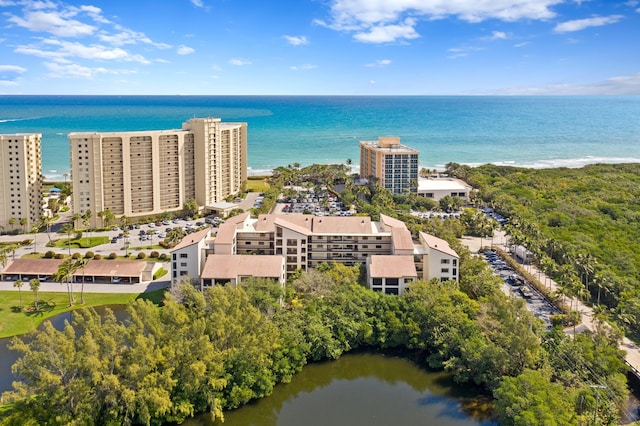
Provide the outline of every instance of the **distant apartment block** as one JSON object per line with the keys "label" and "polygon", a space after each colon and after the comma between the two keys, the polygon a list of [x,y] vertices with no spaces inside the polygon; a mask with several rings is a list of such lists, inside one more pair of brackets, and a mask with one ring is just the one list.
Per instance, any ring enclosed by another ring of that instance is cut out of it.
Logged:
{"label": "distant apartment block", "polygon": [[98,226],[97,213],[108,209],[117,217],[124,215],[131,217],[158,214],[182,209],[186,200],[195,199],[198,205],[204,209],[239,191],[247,176],[247,123],[224,123],[218,118],[194,118],[182,124],[182,129],[170,130],[119,132],[95,132],[69,133],[74,212],[82,214],[87,210],[92,210],[92,226]]}
{"label": "distant apartment block", "polygon": [[[42,214],[42,179],[41,156],[41,134],[18,133],[20,134],[0,134],[0,163],[2,167],[0,171],[0,225],[7,231],[20,227],[30,232],[32,225],[38,222]],[[15,219],[15,224],[11,225],[10,222],[14,222],[11,218]]]}
{"label": "distant apartment block", "polygon": [[381,186],[390,190],[397,195],[406,192],[416,192],[418,176],[418,150],[400,144],[400,137],[379,137],[377,141],[360,141],[360,176],[365,179],[375,179]]}
{"label": "distant apartment block", "polygon": [[409,284],[418,279],[458,280],[458,256],[445,241],[426,234],[420,234],[420,240],[414,242],[408,229],[402,221],[383,215],[377,223],[368,217],[323,217],[307,215],[279,215],[263,214],[254,219],[248,212],[230,218],[220,226],[214,237],[209,229],[187,236],[172,252],[171,276],[174,283],[187,276],[198,281],[202,287],[228,282],[234,284],[249,276],[271,278],[282,283],[298,270],[305,270],[316,267],[321,263],[337,262],[347,265],[363,264],[367,266],[367,280],[369,288],[389,294],[402,294]]}

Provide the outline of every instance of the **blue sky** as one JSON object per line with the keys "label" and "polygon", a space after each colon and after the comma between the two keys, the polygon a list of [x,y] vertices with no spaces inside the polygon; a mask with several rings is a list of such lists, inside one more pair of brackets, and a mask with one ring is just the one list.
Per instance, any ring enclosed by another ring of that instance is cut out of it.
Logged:
{"label": "blue sky", "polygon": [[640,94],[640,0],[593,0],[120,0],[98,1],[0,0],[0,94],[296,95],[362,95],[571,94]]}

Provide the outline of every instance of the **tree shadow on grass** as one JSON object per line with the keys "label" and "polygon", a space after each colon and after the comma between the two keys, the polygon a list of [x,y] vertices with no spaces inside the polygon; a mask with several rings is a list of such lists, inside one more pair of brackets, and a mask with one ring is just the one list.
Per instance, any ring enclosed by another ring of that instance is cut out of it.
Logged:
{"label": "tree shadow on grass", "polygon": [[42,316],[46,313],[52,311],[56,306],[55,302],[39,301],[37,310],[34,303],[26,307],[24,311],[27,316]]}

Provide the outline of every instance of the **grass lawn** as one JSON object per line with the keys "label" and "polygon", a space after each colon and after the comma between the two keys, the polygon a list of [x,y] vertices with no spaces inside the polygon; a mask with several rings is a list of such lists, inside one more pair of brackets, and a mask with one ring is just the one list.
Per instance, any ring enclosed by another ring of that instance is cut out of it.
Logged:
{"label": "grass lawn", "polygon": [[[110,241],[109,237],[105,236],[97,236],[88,238],[83,236],[79,239],[71,239],[69,245],[68,244],[69,239],[63,239],[53,240],[52,243],[53,246],[59,248],[68,248],[70,244],[71,249],[84,248],[89,248],[108,243]],[[47,246],[52,246],[47,243]]]}
{"label": "grass lawn", "polygon": [[23,308],[19,308],[19,291],[0,291],[0,338],[8,337],[27,333],[35,330],[42,321],[61,313],[85,307],[106,305],[127,304],[131,301],[139,298],[150,300],[158,305],[162,300],[165,290],[161,289],[156,291],[138,294],[102,293],[84,293],[85,304],[80,304],[80,285],[74,285],[74,292],[76,301],[73,307],[68,306],[68,296],[66,292],[39,292],[39,311],[33,311],[34,303],[34,295],[32,291],[22,289]]}
{"label": "grass lawn", "polygon": [[260,176],[253,176],[248,178],[246,187],[248,192],[263,192],[265,191],[270,187],[266,180],[266,177]]}

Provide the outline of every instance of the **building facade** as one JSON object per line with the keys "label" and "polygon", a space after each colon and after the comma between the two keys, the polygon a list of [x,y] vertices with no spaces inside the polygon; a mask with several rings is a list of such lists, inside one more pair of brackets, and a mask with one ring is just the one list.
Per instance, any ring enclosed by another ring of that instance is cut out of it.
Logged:
{"label": "building facade", "polygon": [[360,141],[360,176],[365,179],[375,179],[381,186],[390,190],[396,194],[408,192],[416,192],[417,186],[419,164],[418,159],[419,151],[401,144],[399,137],[379,137],[378,141]]}
{"label": "building facade", "polygon": [[[373,221],[368,217],[321,217],[309,215],[287,215],[263,214],[254,219],[248,212],[228,219],[219,228],[215,236],[206,240],[206,233],[186,237],[172,252],[172,277],[174,281],[187,274],[200,280],[203,286],[213,285],[221,282],[238,282],[240,276],[255,276],[276,278],[282,269],[287,278],[297,271],[316,267],[321,263],[337,262],[347,265],[364,264],[367,268],[367,281],[371,289],[391,294],[403,294],[408,285],[418,279],[429,280],[435,278],[444,281],[458,279],[458,256],[445,241],[421,232],[419,241],[414,241],[404,222],[381,214],[380,221]],[[246,258],[248,263],[240,264],[238,257]],[[280,263],[272,259],[281,257],[281,270]],[[256,265],[249,266],[252,258]]]}
{"label": "building facade", "polygon": [[202,208],[222,200],[229,195],[239,192],[247,172],[247,123],[223,123],[217,118],[195,118],[183,123],[182,129],[174,130],[96,133],[69,133],[73,190],[73,205],[75,213],[83,214],[88,210],[92,211],[91,226],[99,226],[98,212],[109,210],[117,217],[124,215],[130,217],[159,214],[182,209],[186,201],[192,199]]}
{"label": "building facade", "polygon": [[19,227],[30,232],[32,225],[38,223],[42,215],[42,193],[41,134],[20,134],[0,134],[0,163],[2,167],[0,171],[0,224],[6,232]]}
{"label": "building facade", "polygon": [[468,202],[472,187],[461,180],[452,178],[429,179],[421,178],[418,181],[418,195],[426,198],[430,198],[436,201],[438,201],[446,196],[458,197]]}

